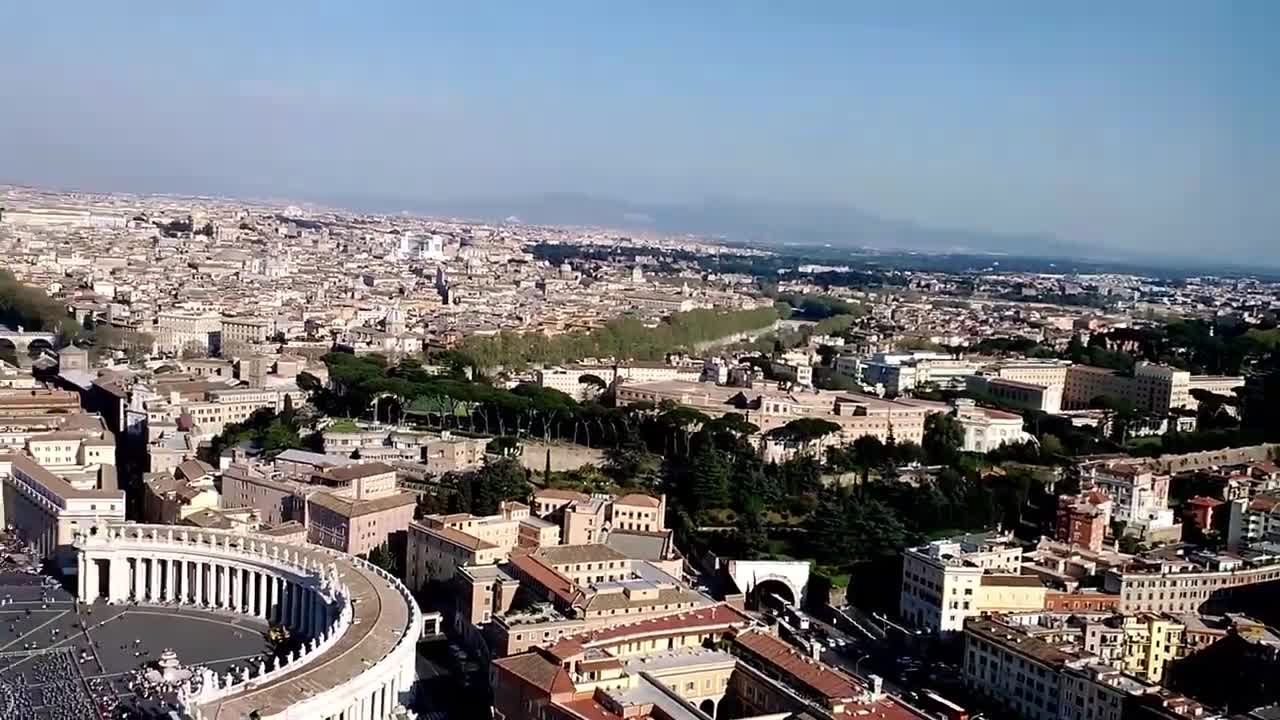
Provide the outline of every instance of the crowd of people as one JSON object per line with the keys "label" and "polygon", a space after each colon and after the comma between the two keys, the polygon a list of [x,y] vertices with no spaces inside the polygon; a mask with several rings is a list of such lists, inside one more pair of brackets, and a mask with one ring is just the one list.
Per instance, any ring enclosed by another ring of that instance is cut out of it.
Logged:
{"label": "crowd of people", "polygon": [[0,718],[30,718],[34,720],[99,720],[99,714],[85,691],[70,651],[53,651],[36,657],[25,672],[10,670],[0,675]]}

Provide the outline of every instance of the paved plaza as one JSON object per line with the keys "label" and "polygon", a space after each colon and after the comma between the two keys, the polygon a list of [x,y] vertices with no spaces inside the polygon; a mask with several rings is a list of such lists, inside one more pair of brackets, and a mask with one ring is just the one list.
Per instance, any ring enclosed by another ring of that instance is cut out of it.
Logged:
{"label": "paved plaza", "polygon": [[171,648],[185,667],[207,667],[220,674],[242,667],[256,668],[259,658],[270,664],[270,646],[264,637],[266,623],[250,617],[172,606],[136,605],[78,605],[71,594],[45,577],[7,568],[0,571],[0,717],[4,720],[97,720],[101,718],[168,718],[173,695],[141,679],[141,672],[154,667],[162,652]]}

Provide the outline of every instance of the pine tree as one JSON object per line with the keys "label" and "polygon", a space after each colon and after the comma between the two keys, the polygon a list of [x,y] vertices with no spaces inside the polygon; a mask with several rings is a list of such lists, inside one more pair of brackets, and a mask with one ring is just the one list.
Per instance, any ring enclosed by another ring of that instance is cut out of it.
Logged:
{"label": "pine tree", "polygon": [[730,468],[722,452],[709,445],[703,445],[694,455],[692,466],[692,507],[702,511],[726,506],[728,499],[728,484]]}

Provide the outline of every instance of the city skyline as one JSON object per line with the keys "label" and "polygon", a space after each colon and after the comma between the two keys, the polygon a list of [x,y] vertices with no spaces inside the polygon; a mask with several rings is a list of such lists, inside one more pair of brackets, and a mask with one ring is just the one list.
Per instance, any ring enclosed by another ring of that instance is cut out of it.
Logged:
{"label": "city skyline", "polygon": [[548,11],[497,5],[482,17],[443,9],[384,5],[372,13],[273,4],[244,22],[247,6],[111,16],[100,8],[74,3],[57,8],[21,7],[8,25],[0,59],[13,70],[6,91],[14,101],[0,124],[3,181],[102,190],[283,197],[365,209],[447,210],[546,197],[581,197],[592,211],[609,204],[639,207],[610,224],[647,224],[649,207],[702,210],[697,226],[662,226],[784,242],[804,235],[856,245],[884,234],[883,225],[948,229],[925,249],[991,250],[1024,245],[1035,255],[1051,242],[1082,256],[1244,261],[1268,245],[1280,220],[1264,196],[1275,175],[1274,103],[1263,91],[1278,59],[1263,37],[1271,9],[1258,3],[1205,8],[1138,3],[1097,13],[1061,9],[1009,12],[990,2],[955,17],[939,6],[887,14],[820,3],[804,12],[722,5],[629,11],[560,4]]}

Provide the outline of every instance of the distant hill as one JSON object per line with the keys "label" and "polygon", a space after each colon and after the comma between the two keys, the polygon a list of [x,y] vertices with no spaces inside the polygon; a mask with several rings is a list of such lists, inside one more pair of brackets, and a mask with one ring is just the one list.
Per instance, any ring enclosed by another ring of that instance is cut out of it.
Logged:
{"label": "distant hill", "polygon": [[403,210],[497,222],[513,217],[530,224],[586,225],[624,228],[646,228],[675,234],[688,233],[762,244],[830,245],[834,247],[913,250],[924,252],[958,252],[1070,257],[1099,257],[1099,249],[1044,235],[1005,234],[959,229],[926,227],[909,221],[891,220],[852,208],[753,203],[717,198],[686,204],[637,203],[583,194],[559,193],[504,200],[440,203],[382,201],[357,203],[372,210],[389,211]]}

